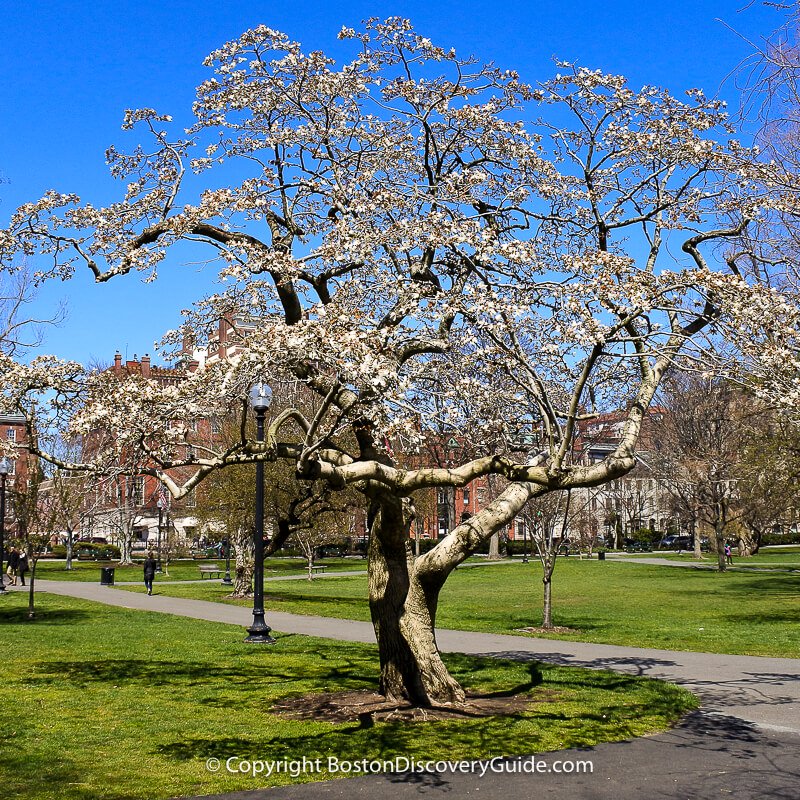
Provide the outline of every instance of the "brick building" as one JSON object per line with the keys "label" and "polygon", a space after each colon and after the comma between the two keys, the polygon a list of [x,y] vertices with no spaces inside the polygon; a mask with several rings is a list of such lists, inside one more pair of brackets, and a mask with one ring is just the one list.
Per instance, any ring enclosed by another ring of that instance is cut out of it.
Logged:
{"label": "brick building", "polygon": [[[151,475],[117,475],[99,481],[86,501],[86,510],[82,517],[81,536],[98,536],[116,542],[124,535],[132,536],[134,544],[155,547],[159,538],[159,519],[161,522],[161,536],[164,542],[169,535],[181,542],[191,543],[199,534],[197,520],[193,513],[195,502],[193,493],[177,502],[164,492],[159,481]],[[177,368],[153,366],[147,353],[140,360],[136,355],[125,361],[117,351],[110,371],[120,380],[139,377],[155,381],[163,386],[173,385],[183,380],[183,371]],[[218,432],[218,427],[212,419],[201,419],[192,423],[186,434],[186,446],[191,446],[192,441],[208,443]],[[182,420],[173,420],[168,424],[183,425]]]}
{"label": "brick building", "polygon": [[31,470],[31,456],[27,449],[27,434],[24,417],[16,414],[0,414],[0,440],[13,446],[14,450],[11,455],[7,456],[7,462],[9,469],[5,483],[6,501],[5,536],[14,537],[16,526],[14,514],[14,504],[8,501],[11,493],[16,489],[24,489]]}

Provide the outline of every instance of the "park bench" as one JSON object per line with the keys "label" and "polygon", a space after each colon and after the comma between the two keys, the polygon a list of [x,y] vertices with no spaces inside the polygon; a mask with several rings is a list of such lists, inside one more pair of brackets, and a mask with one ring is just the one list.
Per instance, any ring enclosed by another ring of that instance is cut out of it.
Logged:
{"label": "park bench", "polygon": [[315,565],[311,567],[312,573],[324,573],[327,567],[327,565]]}
{"label": "park bench", "polygon": [[215,576],[220,578],[225,572],[225,570],[219,568],[215,565],[210,565],[207,564],[203,565],[199,565],[199,569],[201,577],[201,580],[207,576],[210,578]]}

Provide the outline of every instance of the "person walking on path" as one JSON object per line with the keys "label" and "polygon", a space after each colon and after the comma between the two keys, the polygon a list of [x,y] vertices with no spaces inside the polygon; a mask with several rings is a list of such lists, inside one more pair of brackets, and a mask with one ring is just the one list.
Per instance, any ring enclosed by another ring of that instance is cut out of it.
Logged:
{"label": "person walking on path", "polygon": [[144,582],[147,589],[147,594],[152,596],[152,587],[157,565],[157,563],[153,556],[153,552],[148,552],[147,557],[144,562],[143,572],[144,570]]}
{"label": "person walking on path", "polygon": [[22,586],[26,586],[25,579],[25,575],[29,570],[27,553],[23,550],[19,555],[17,571]]}
{"label": "person walking on path", "polygon": [[733,564],[732,557],[732,553],[730,544],[726,541],[724,549],[726,564],[731,565]]}
{"label": "person walking on path", "polygon": [[9,576],[11,585],[16,585],[18,572],[19,562],[20,557],[16,547],[12,547],[8,556],[7,567],[7,575]]}

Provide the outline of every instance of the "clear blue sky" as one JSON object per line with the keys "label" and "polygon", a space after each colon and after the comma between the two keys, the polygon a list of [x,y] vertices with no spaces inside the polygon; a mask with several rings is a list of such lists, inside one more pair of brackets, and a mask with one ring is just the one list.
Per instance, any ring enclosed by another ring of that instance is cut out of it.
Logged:
{"label": "clear blue sky", "polygon": [[[759,3],[688,0],[657,2],[650,0],[519,0],[515,2],[399,0],[395,2],[296,0],[292,2],[129,0],[65,0],[61,2],[33,1],[5,3],[0,90],[0,177],[0,226],[20,203],[38,198],[46,189],[75,192],[98,206],[118,197],[121,190],[108,177],[103,154],[110,143],[131,147],[132,138],[119,130],[124,108],[148,106],[187,122],[195,86],[209,74],[201,62],[208,52],[259,23],[284,31],[310,49],[334,49],[336,34],[343,24],[354,27],[365,17],[405,16],[435,42],[518,71],[532,82],[551,76],[553,56],[629,76],[633,85],[662,84],[677,93],[694,86],[737,103],[736,87],[725,79],[750,50],[731,28],[756,41],[780,23],[777,14]],[[176,311],[195,299],[203,278],[187,267],[165,270],[164,280],[145,287],[135,275],[96,287],[87,273],[66,284],[48,285],[39,296],[43,307],[65,298],[70,316],[65,324],[50,334],[44,350],[74,359],[111,361],[115,348],[129,355],[152,352],[154,341],[181,321]]]}

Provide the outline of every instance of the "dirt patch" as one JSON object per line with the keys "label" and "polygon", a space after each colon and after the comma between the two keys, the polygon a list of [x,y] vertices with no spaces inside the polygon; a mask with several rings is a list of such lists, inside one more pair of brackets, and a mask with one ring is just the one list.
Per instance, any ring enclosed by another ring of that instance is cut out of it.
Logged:
{"label": "dirt patch", "polygon": [[581,630],[568,627],[560,626],[554,626],[550,628],[538,627],[527,627],[514,630],[535,635],[538,634],[550,634],[554,633],[573,634],[579,634]]}
{"label": "dirt patch", "polygon": [[312,719],[316,721],[345,722],[360,722],[362,726],[369,727],[376,721],[419,721],[476,718],[505,715],[518,715],[528,710],[532,704],[546,701],[548,697],[538,694],[535,699],[526,695],[494,696],[469,695],[463,704],[444,704],[422,709],[403,702],[387,701],[381,694],[365,691],[352,692],[327,693],[284,699],[272,705],[271,712],[279,715],[295,719]]}

